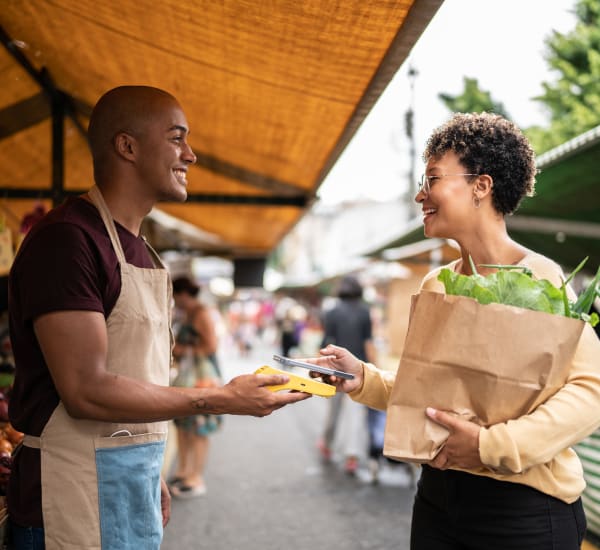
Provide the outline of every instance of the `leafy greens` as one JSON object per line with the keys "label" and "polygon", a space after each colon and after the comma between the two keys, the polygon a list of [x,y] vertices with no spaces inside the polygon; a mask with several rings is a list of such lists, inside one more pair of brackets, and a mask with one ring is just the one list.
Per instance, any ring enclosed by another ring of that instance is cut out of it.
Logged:
{"label": "leafy greens", "polygon": [[457,273],[447,268],[442,269],[437,278],[444,284],[447,294],[464,296],[473,298],[482,304],[499,303],[583,320],[595,326],[600,319],[596,313],[589,313],[596,296],[600,296],[600,267],[591,282],[575,301],[569,300],[567,293],[567,285],[589,258],[585,258],[558,289],[546,279],[537,280],[533,278],[531,270],[523,266],[505,265],[483,265],[482,267],[498,268],[498,272],[485,276],[479,275],[471,258],[472,275],[468,276]]}

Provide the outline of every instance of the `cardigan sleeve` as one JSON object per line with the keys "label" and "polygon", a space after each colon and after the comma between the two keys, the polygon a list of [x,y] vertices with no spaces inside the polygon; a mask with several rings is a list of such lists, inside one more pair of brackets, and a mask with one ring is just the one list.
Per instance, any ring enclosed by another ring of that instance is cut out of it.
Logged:
{"label": "cardigan sleeve", "polygon": [[[501,472],[520,473],[535,465],[547,463],[558,453],[586,437],[600,426],[600,341],[591,326],[586,323],[573,359],[568,379],[561,389],[533,412],[520,418],[497,424],[481,430],[479,444],[480,457],[483,463],[494,470]],[[558,287],[562,282],[562,272],[557,265],[541,255],[529,255],[526,264],[530,267],[537,278],[545,278]]]}

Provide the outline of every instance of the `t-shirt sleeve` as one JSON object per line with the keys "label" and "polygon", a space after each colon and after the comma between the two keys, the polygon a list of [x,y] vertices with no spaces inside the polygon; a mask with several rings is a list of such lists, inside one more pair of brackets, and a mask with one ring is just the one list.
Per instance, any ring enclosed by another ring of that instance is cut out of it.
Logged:
{"label": "t-shirt sleeve", "polygon": [[56,311],[75,310],[84,310],[104,312],[101,278],[106,276],[102,271],[98,255],[84,232],[77,225],[66,223],[60,223],[47,226],[37,233],[28,243],[24,261],[18,274],[18,285],[24,320],[32,320],[43,314]]}

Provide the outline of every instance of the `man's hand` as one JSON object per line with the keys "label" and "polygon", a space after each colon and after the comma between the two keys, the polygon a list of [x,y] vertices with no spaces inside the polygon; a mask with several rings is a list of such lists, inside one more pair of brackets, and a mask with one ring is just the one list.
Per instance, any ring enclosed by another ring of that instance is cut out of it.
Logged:
{"label": "man's hand", "polygon": [[161,490],[161,504],[162,522],[163,528],[166,526],[170,519],[171,511],[171,497],[166,483],[161,476],[160,482]]}
{"label": "man's hand", "polygon": [[247,374],[235,377],[228,384],[216,390],[217,394],[198,400],[199,412],[201,412],[202,402],[206,402],[207,409],[220,414],[249,415],[259,417],[266,416],[288,404],[295,403],[311,397],[311,394],[300,392],[286,391],[274,392],[269,390],[266,386],[286,384],[289,380],[289,376],[272,374]]}
{"label": "man's hand", "polygon": [[448,429],[450,434],[444,445],[436,457],[428,463],[432,467],[444,470],[450,468],[454,467],[470,469],[484,466],[480,459],[479,452],[479,438],[480,426],[474,423],[454,416],[445,412],[431,408],[427,408],[426,413],[429,418]]}
{"label": "man's hand", "polygon": [[345,348],[331,344],[320,350],[321,357],[315,358],[301,359],[306,362],[346,372],[354,375],[354,379],[350,380],[343,379],[335,376],[323,375],[316,372],[311,372],[310,376],[314,378],[321,377],[324,382],[335,385],[337,390],[346,393],[351,392],[361,387],[363,382],[363,367],[361,361]]}

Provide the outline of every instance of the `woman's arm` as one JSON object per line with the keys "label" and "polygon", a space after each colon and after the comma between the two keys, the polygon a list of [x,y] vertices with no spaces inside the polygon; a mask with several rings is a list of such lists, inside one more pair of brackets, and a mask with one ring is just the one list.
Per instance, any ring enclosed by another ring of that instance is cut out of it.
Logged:
{"label": "woman's arm", "polygon": [[320,350],[321,358],[305,359],[307,361],[350,373],[354,375],[354,380],[347,380],[331,377],[331,381],[336,385],[337,390],[348,394],[354,400],[376,409],[385,411],[396,373],[383,371],[371,364],[366,364],[353,355],[350,351],[345,348],[331,344]]}
{"label": "woman's arm", "polygon": [[213,320],[209,308],[202,306],[197,309],[194,315],[193,322],[194,329],[200,336],[199,342],[195,347],[195,352],[200,355],[204,356],[208,356],[216,353],[218,346],[218,340]]}
{"label": "woman's arm", "polygon": [[362,376],[362,383],[356,390],[349,393],[349,396],[354,400],[375,409],[382,410],[386,410],[390,396],[396,377],[396,373],[379,369],[374,365],[370,363],[363,363]]}
{"label": "woman's arm", "polygon": [[[568,379],[563,387],[554,395],[530,414],[480,430],[478,440],[478,450],[481,461],[488,467],[500,473],[520,473],[534,466],[546,463],[562,451],[580,441],[600,426],[600,341],[590,325],[586,323],[573,359]],[[459,424],[454,430],[441,454],[453,453],[452,464],[461,467],[470,467],[466,462],[472,456],[474,439],[468,437],[471,426]],[[559,267],[552,261],[538,254],[530,254],[522,263],[531,269],[537,278],[550,280],[555,286],[560,286],[564,277]],[[576,297],[571,289],[571,298]]]}
{"label": "woman's arm", "polygon": [[555,455],[586,437],[600,426],[600,342],[590,325],[586,325],[574,357],[569,377],[565,385],[554,395],[530,414],[501,424],[497,424],[481,430],[479,441],[480,455],[483,463],[495,470],[519,473],[535,465],[549,462]]}

